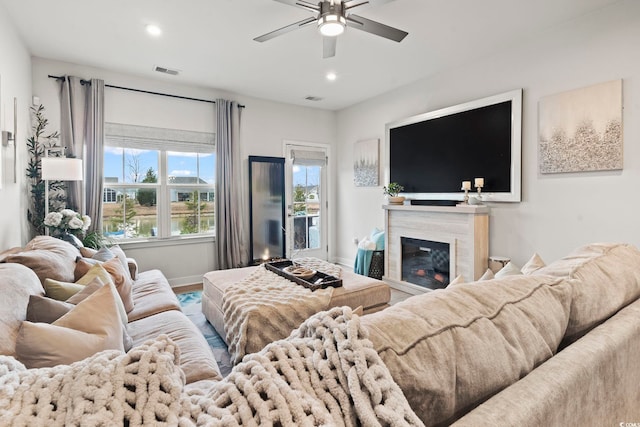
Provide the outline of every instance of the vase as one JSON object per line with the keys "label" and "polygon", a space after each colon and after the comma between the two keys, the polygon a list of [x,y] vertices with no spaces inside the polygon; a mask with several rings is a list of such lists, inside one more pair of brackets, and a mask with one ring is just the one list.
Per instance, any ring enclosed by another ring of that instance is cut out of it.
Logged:
{"label": "vase", "polygon": [[71,244],[77,248],[79,248],[83,247],[82,241],[76,236],[70,233],[66,232],[63,232],[53,237],[56,237]]}
{"label": "vase", "polygon": [[403,196],[390,196],[389,195],[388,200],[390,204],[403,204],[405,200],[405,197]]}

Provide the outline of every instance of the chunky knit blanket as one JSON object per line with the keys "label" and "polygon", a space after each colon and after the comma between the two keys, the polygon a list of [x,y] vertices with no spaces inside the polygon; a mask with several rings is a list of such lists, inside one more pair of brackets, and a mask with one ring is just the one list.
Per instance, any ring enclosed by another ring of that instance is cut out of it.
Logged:
{"label": "chunky knit blanket", "polygon": [[[257,352],[269,343],[286,337],[307,318],[316,313],[327,309],[330,301],[333,288],[321,289],[312,291],[272,272],[261,265],[255,271],[242,281],[232,284],[226,288],[222,299],[223,317],[228,348],[232,363],[238,364],[246,354]],[[339,277],[341,269],[337,266],[315,258],[296,259],[297,264]]]}
{"label": "chunky knit blanket", "polygon": [[316,314],[307,320],[285,340],[272,343],[259,352],[248,356],[223,381],[216,383],[208,390],[183,391],[184,376],[177,366],[179,357],[176,346],[166,335],[135,348],[123,356],[114,351],[100,353],[83,361],[67,366],[29,370],[10,357],[0,356],[0,425],[44,426],[80,425],[139,426],[143,425],[216,426],[265,425],[298,426],[399,426],[422,425],[370,342],[359,320],[347,306]]}

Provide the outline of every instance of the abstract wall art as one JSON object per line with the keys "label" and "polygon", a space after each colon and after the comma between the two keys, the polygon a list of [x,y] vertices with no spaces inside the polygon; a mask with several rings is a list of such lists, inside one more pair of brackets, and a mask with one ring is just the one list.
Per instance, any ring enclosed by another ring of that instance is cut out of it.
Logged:
{"label": "abstract wall art", "polygon": [[622,80],[615,80],[557,94],[542,98],[539,103],[539,169],[542,174],[612,170],[623,169],[622,89]]}
{"label": "abstract wall art", "polygon": [[356,142],[354,146],[354,182],[356,187],[362,187],[379,186],[379,139],[371,139],[362,141]]}

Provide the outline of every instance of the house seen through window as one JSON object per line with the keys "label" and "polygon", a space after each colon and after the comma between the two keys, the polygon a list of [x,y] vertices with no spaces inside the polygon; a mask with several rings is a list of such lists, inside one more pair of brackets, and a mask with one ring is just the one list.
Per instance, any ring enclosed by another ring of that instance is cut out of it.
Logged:
{"label": "house seen through window", "polygon": [[114,239],[143,239],[190,235],[211,234],[215,231],[214,207],[215,148],[212,134],[111,124],[106,129],[104,156],[103,227],[104,234]]}

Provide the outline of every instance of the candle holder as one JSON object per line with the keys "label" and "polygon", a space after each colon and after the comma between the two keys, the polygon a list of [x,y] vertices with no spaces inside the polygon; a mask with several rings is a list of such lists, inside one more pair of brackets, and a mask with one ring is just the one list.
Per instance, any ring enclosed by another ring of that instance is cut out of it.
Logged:
{"label": "candle holder", "polygon": [[469,203],[469,189],[467,188],[461,188],[463,189],[465,194],[464,195],[463,204],[468,205]]}
{"label": "candle holder", "polygon": [[476,187],[477,189],[477,197],[479,201],[482,201],[482,193],[481,195],[482,190],[482,186],[478,186]]}

